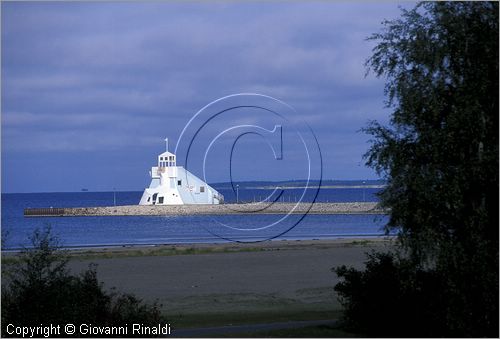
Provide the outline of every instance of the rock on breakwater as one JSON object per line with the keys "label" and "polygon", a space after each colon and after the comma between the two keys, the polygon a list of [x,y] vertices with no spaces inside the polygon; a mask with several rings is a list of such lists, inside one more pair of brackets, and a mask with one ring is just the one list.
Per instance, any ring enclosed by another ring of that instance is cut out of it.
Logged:
{"label": "rock on breakwater", "polygon": [[309,209],[308,213],[313,214],[385,214],[386,212],[378,207],[378,204],[373,202],[351,202],[347,203],[314,203],[311,207],[311,203],[277,203],[271,204],[257,203],[247,204],[195,205],[157,205],[149,206],[139,205],[95,207],[57,208],[57,213],[52,214],[47,212],[48,209],[25,209],[24,215],[28,217],[55,216],[152,216],[175,215],[215,215],[238,214],[289,214],[287,213],[301,214],[305,213]]}

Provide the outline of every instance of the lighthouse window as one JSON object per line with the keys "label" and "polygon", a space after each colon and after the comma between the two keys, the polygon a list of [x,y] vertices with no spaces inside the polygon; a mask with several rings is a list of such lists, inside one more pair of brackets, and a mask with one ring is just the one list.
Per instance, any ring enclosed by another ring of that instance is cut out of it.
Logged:
{"label": "lighthouse window", "polygon": [[177,182],[178,186],[181,186],[182,184],[182,180],[178,180]]}
{"label": "lighthouse window", "polygon": [[205,191],[205,187],[204,186],[200,186],[200,193],[204,193]]}
{"label": "lighthouse window", "polygon": [[158,200],[158,204],[163,204],[164,198],[165,197],[159,197]]}
{"label": "lighthouse window", "polygon": [[174,159],[174,157],[172,156],[170,156],[170,160],[173,161]]}

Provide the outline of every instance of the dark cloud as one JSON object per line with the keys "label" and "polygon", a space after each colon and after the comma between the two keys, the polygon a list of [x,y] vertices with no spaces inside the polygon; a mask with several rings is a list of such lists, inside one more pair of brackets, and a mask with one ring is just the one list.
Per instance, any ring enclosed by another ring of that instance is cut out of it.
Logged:
{"label": "dark cloud", "polygon": [[[4,191],[72,190],[84,185],[86,172],[92,175],[93,189],[110,189],[109,177],[97,174],[117,167],[116,159],[127,158],[127,171],[119,170],[113,185],[126,189],[140,189],[148,182],[144,175],[163,146],[163,138],[168,135],[173,143],[194,113],[209,102],[225,95],[241,92],[255,92],[270,95],[291,104],[311,126],[322,146],[325,178],[348,178],[375,177],[372,171],[358,165],[367,147],[367,137],[357,131],[371,119],[386,121],[388,112],[383,106],[383,81],[372,76],[365,77],[364,61],[369,57],[373,44],[364,38],[380,30],[382,19],[398,17],[397,3],[277,2],[210,3],[140,2],[10,2],[2,4],[2,178]],[[73,169],[73,152],[85,152],[85,161],[78,163],[80,175],[73,177],[69,174]],[[259,179],[252,167],[241,161],[240,176]],[[55,169],[68,180],[48,179]]]}

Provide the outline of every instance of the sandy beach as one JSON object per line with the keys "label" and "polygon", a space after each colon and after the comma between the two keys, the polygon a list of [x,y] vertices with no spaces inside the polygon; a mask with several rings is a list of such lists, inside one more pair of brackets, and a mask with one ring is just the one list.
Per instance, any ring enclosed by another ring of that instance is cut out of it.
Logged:
{"label": "sandy beach", "polygon": [[[160,301],[164,312],[182,327],[182,318],[203,317],[207,319],[221,318],[217,324],[221,323],[223,318],[231,315],[280,314],[286,320],[288,314],[311,314],[307,318],[322,317],[329,314],[333,317],[339,306],[333,287],[338,279],[330,268],[344,264],[360,268],[367,257],[363,254],[373,249],[391,248],[391,239],[384,238],[302,241],[277,241],[254,244],[191,245],[164,246],[163,250],[174,251],[180,255],[157,255],[162,246],[126,248],[111,248],[74,251],[77,255],[70,261],[70,267],[75,273],[83,270],[92,262],[98,264],[98,277],[108,288],[113,287],[122,292],[131,292],[148,301]],[[132,250],[135,254],[128,257]],[[187,254],[194,251],[198,254]]]}

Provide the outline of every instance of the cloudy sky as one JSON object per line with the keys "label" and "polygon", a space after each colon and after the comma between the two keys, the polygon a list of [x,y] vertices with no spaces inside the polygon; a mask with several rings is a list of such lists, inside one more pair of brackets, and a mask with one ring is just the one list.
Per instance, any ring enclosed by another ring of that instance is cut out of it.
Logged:
{"label": "cloudy sky", "polygon": [[[219,98],[240,92],[261,93],[287,102],[312,129],[321,149],[324,179],[375,179],[375,173],[363,165],[362,156],[368,147],[368,137],[358,130],[370,120],[388,121],[389,111],[384,107],[383,80],[365,74],[364,62],[370,55],[374,43],[365,41],[370,34],[380,31],[382,20],[398,18],[400,11],[396,2],[367,3],[319,2],[252,2],[232,3],[220,2],[176,2],[75,2],[2,2],[1,44],[2,50],[2,192],[39,192],[91,190],[141,190],[148,185],[148,170],[155,164],[157,155],[165,149],[164,138],[169,136],[172,151],[185,125],[202,107]],[[232,171],[238,180],[274,180],[303,179],[301,171],[295,171],[293,163],[276,162],[262,138],[249,134],[239,140]],[[225,163],[227,154],[214,152],[210,159],[212,163]],[[219,170],[212,170],[210,182],[223,181],[227,179]],[[301,151],[292,145],[285,149],[290,159],[300,161],[292,154]]]}

